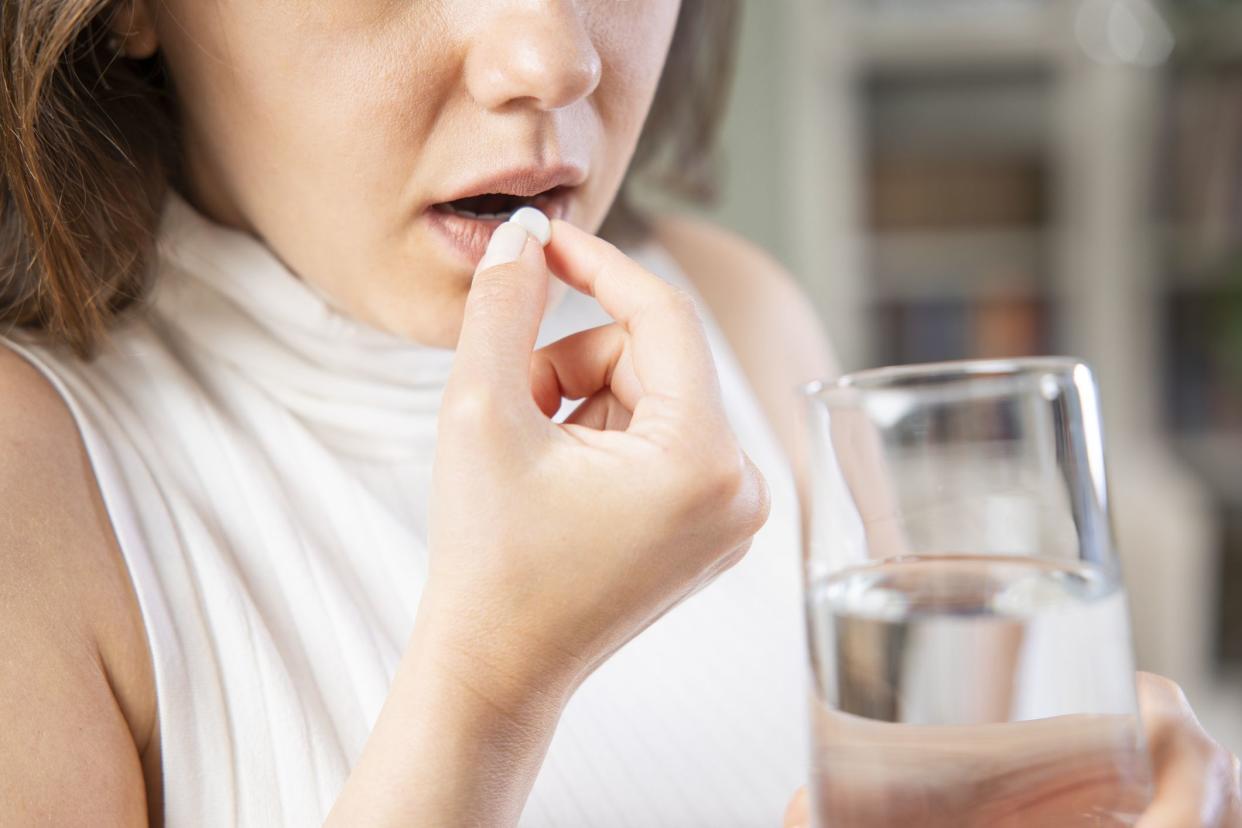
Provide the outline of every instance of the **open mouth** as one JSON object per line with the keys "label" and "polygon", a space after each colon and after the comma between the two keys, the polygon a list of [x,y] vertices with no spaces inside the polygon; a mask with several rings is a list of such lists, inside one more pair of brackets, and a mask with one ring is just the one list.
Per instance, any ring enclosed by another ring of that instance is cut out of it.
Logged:
{"label": "open mouth", "polygon": [[545,169],[515,169],[457,190],[458,194],[473,193],[426,207],[424,214],[427,225],[444,242],[464,272],[471,272],[483,255],[494,231],[523,207],[536,207],[550,218],[571,221],[580,186],[586,179],[586,174],[576,168],[549,168]]}
{"label": "open mouth", "polygon": [[441,213],[479,221],[507,221],[519,208],[533,206],[551,215],[570,188],[559,186],[533,196],[528,197],[499,193],[492,193],[474,196],[436,204],[433,209]]}

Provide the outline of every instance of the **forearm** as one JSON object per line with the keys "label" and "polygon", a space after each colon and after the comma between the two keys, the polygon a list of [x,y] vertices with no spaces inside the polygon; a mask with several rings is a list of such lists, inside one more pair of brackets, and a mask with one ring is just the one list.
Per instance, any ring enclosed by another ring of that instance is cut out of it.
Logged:
{"label": "forearm", "polygon": [[388,698],[362,754],[326,823],[330,826],[380,826],[515,825],[543,759],[569,691],[567,686],[537,692],[490,674],[463,649],[432,611],[421,611],[413,636],[400,664]]}

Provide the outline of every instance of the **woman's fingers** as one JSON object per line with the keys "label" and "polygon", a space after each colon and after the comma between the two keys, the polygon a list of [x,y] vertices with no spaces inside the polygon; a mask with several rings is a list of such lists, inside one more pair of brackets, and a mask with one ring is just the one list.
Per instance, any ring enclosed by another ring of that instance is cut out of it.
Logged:
{"label": "woman's fingers", "polygon": [[1242,804],[1237,760],[1212,740],[1202,729],[1180,688],[1173,682],[1159,676],[1141,673],[1138,680],[1139,698],[1155,776],[1155,795],[1151,806],[1138,823],[1138,828],[1178,828],[1191,825],[1207,828],[1237,828],[1242,825]]}
{"label": "woman's fingers", "polygon": [[583,399],[605,389],[610,390],[625,407],[632,411],[642,396],[642,388],[634,371],[629,349],[629,336],[620,325],[612,324],[583,331],[564,338],[535,352],[531,366],[531,378],[533,394],[541,409],[550,417],[560,405],[560,398]]}
{"label": "woman's fingers", "polygon": [[[548,258],[522,227],[507,223],[496,230],[476,273],[466,304],[453,375],[445,402],[451,412],[453,405],[466,399],[475,408],[515,410],[511,401],[530,396],[547,417],[555,414],[563,397],[582,399],[608,388],[626,409],[635,410],[643,396],[710,403],[709,411],[719,409],[719,392],[714,362],[692,299],[630,260],[613,246],[566,223],[556,221]],[[595,297],[618,324],[582,332],[532,354],[546,300],[548,262],[566,283]],[[593,415],[597,406],[590,406],[580,416]]]}
{"label": "woman's fingers", "polygon": [[[1209,737],[1200,726],[1180,688],[1169,680],[1149,674],[1140,674],[1138,684],[1140,702],[1156,780],[1155,798],[1138,823],[1138,828],[1242,828],[1242,809],[1238,761]],[[1040,732],[1048,745],[1066,745],[1076,740],[1066,740],[1068,725],[1080,732],[1085,723],[1068,718],[1061,722],[1053,720],[1035,727],[1026,725],[1011,754],[1020,755],[1022,746],[1031,751]],[[810,825],[809,808],[804,788],[795,798],[785,816],[785,827]],[[842,726],[860,732],[855,735],[865,739],[875,739],[868,731],[892,727],[842,720]],[[931,741],[918,729],[907,729],[912,751]],[[911,757],[923,771],[935,773],[931,763],[916,756]],[[1057,765],[1072,769],[1072,763],[1058,760]],[[880,805],[893,814],[893,802]],[[1079,770],[1080,777],[1090,778],[1092,774]],[[860,787],[853,785],[850,795],[856,795]]]}
{"label": "woman's fingers", "polygon": [[547,250],[548,261],[554,273],[572,287],[597,299],[605,311],[630,334],[634,372],[645,393],[678,399],[719,400],[719,391],[714,364],[693,300],[686,293],[647,271],[610,244],[563,221],[555,221],[553,225],[553,240]]}
{"label": "woman's fingers", "polygon": [[565,421],[566,425],[579,426],[597,431],[624,431],[629,425],[633,413],[610,391],[605,388],[591,396],[576,409]]}
{"label": "woman's fingers", "polygon": [[531,357],[545,306],[547,287],[547,268],[542,248],[519,224],[506,223],[496,230],[473,281],[467,300],[449,391],[450,395],[462,395],[468,388],[470,396],[501,400],[516,400],[529,394]]}

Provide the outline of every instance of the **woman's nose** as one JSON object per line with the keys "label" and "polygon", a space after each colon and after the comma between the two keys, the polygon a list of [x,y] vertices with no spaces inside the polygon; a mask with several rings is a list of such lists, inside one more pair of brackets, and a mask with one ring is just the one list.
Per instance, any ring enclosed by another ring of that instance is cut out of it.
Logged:
{"label": "woman's nose", "polygon": [[601,61],[575,0],[527,0],[518,4],[502,4],[505,8],[484,25],[471,45],[466,64],[466,81],[472,96],[487,109],[500,109],[513,102],[526,101],[543,110],[561,109],[591,95],[599,84],[602,71]]}

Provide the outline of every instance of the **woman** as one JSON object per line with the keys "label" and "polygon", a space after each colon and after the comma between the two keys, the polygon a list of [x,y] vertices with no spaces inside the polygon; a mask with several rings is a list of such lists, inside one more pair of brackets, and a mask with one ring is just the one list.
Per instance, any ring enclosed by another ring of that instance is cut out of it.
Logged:
{"label": "woman", "polygon": [[[651,116],[641,155],[657,157],[661,124],[689,139],[671,161],[687,165],[702,148],[700,112],[679,99],[688,85],[720,80],[696,34],[729,9],[721,0],[474,0],[222,3],[199,0],[5,0],[0,16],[3,87],[3,317],[16,328],[0,362],[4,464],[0,477],[3,653],[0,822],[57,824],[491,824],[746,825],[774,822],[803,765],[796,561],[787,389],[830,368],[821,336],[785,274],[742,242],[694,222],[660,221],[623,253],[596,238]],[[1161,784],[1153,825],[1226,824],[1237,797],[1236,771],[1181,707],[1150,714]],[[547,252],[502,217],[528,203],[557,218]],[[586,400],[562,425],[553,421],[562,397]]]}

